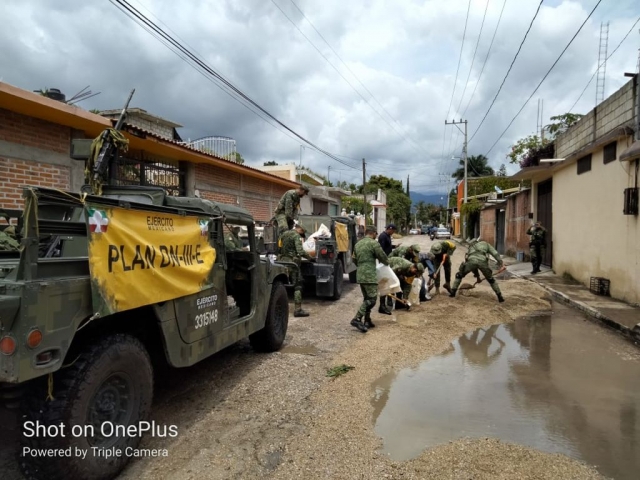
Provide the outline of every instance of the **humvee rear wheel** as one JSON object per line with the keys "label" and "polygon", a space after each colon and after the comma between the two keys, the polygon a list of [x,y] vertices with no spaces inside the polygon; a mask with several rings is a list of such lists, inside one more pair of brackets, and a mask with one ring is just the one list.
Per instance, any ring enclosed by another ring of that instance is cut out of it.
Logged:
{"label": "humvee rear wheel", "polygon": [[349,273],[349,279],[350,283],[354,284],[357,283],[357,271],[355,270]]}
{"label": "humvee rear wheel", "polygon": [[[37,386],[23,408],[23,421],[38,422],[42,425],[64,425],[64,435],[26,438],[24,429],[22,434],[19,463],[25,477],[29,479],[79,479],[104,480],[113,478],[124,468],[131,456],[131,450],[136,448],[141,438],[139,432],[130,436],[121,434],[121,430],[133,424],[138,432],[139,423],[147,420],[151,406],[153,390],[153,373],[150,358],[145,348],[139,340],[129,335],[117,334],[105,338],[85,349],[69,367],[62,369],[53,376],[53,389],[49,392],[45,382]],[[32,449],[70,450],[72,456],[41,457],[25,453],[25,447]],[[120,456],[106,457],[98,454],[98,449],[120,450]],[[79,451],[87,452],[86,457],[78,456]],[[54,400],[46,400],[50,392]]]}
{"label": "humvee rear wheel", "polygon": [[263,352],[271,352],[276,351],[282,346],[287,332],[289,311],[289,303],[286,289],[283,284],[279,282],[275,282],[272,287],[271,296],[268,308],[266,320],[264,328],[255,333],[250,336],[250,343],[255,350]]}
{"label": "humvee rear wheel", "polygon": [[334,285],[332,297],[333,300],[337,300],[341,298],[343,285],[344,271],[342,261],[338,260],[334,267]]}

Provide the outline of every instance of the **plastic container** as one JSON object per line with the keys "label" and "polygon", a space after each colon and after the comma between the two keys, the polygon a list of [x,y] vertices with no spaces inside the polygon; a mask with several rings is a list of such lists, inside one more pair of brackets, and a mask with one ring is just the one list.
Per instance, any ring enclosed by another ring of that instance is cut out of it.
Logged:
{"label": "plastic container", "polygon": [[379,295],[387,295],[392,293],[396,293],[401,291],[400,284],[399,280],[393,271],[390,267],[382,264],[378,264],[376,268],[376,274],[378,282],[378,291]]}
{"label": "plastic container", "polygon": [[416,277],[412,283],[411,289],[408,300],[412,305],[420,305],[419,297],[420,299],[420,292],[422,285],[423,279]]}

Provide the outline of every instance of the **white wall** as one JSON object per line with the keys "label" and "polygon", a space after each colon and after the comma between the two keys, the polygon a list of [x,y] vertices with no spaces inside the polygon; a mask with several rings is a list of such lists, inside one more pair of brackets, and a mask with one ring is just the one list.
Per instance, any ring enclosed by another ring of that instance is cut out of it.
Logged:
{"label": "white wall", "polygon": [[[634,186],[635,163],[616,161],[603,165],[603,150],[599,149],[592,154],[591,171],[578,175],[576,162],[553,174],[553,246],[554,270],[561,275],[566,271],[581,282],[588,285],[591,276],[604,277],[611,280],[611,296],[633,303],[640,303],[640,217],[623,214],[623,189]],[[617,156],[633,142],[632,137],[627,137],[617,143]]]}

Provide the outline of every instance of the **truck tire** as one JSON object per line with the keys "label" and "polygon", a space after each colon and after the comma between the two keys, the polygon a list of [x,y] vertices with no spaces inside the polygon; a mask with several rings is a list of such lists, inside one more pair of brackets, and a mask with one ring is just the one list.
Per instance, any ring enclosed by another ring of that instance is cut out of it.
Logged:
{"label": "truck tire", "polygon": [[[23,421],[38,422],[42,425],[65,425],[64,435],[53,435],[27,438],[25,433],[31,433],[23,428],[19,456],[20,468],[27,479],[105,480],[114,478],[126,465],[131,457],[125,454],[125,449],[138,447],[141,435],[125,436],[114,435],[108,422],[113,425],[136,426],[148,419],[153,395],[153,371],[149,355],[141,342],[133,336],[122,334],[114,334],[86,347],[71,364],[53,375],[52,392],[53,399],[47,400],[47,382],[39,382],[23,403]],[[24,454],[25,448],[44,449],[71,449],[71,457],[59,456],[50,457]],[[122,455],[109,458],[94,456],[92,447],[121,450]],[[94,435],[85,436],[72,433],[71,428],[76,425],[82,428],[94,428]],[[84,459],[74,454],[81,448],[88,453]],[[110,429],[102,432],[103,425]]]}
{"label": "truck tire", "polygon": [[349,273],[349,279],[350,283],[354,284],[357,283],[357,270],[355,270]]}
{"label": "truck tire", "polygon": [[334,268],[334,282],[333,293],[331,297],[332,300],[337,300],[341,298],[343,286],[344,270],[342,262],[340,260],[335,263]]}
{"label": "truck tire", "polygon": [[250,335],[250,342],[252,346],[256,351],[265,352],[272,352],[280,349],[284,341],[286,334],[288,325],[289,305],[288,297],[286,289],[281,282],[275,282],[272,287],[271,294],[264,328]]}

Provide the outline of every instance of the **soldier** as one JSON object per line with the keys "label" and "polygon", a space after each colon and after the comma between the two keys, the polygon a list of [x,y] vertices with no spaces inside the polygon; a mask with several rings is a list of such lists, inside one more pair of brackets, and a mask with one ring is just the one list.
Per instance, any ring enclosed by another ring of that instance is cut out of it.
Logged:
{"label": "soldier", "polygon": [[[377,234],[377,230],[375,226],[366,226],[365,233],[365,237],[356,243],[353,256],[353,260],[357,267],[357,281],[360,285],[363,297],[363,301],[355,317],[351,320],[350,324],[359,330],[364,333],[375,326],[371,320],[370,314],[377,300],[377,287],[376,260],[380,261],[383,265],[388,265],[389,261],[379,244],[375,239]],[[364,323],[361,321],[364,316]]]}
{"label": "soldier", "polygon": [[[451,266],[450,256],[455,252],[456,244],[449,240],[435,242],[432,246],[430,251],[434,256],[433,262],[437,272],[443,262],[444,255],[446,255],[443,266],[445,273],[445,282],[443,286],[446,290],[450,292]],[[439,274],[434,277],[434,282],[436,289],[436,294],[439,294],[440,278]]]}
{"label": "soldier", "polygon": [[235,250],[243,250],[244,246],[239,236],[241,229],[239,226],[234,226],[228,236],[226,240],[225,245],[229,245],[229,246],[233,245]]}
{"label": "soldier", "polygon": [[303,248],[302,243],[302,236],[306,231],[299,223],[294,229],[289,230],[282,234],[280,238],[282,245],[278,259],[280,261],[292,262],[297,265],[298,269],[291,269],[290,275],[292,283],[294,284],[294,301],[295,305],[294,312],[294,317],[308,317],[309,313],[302,309],[302,301],[303,279],[300,269],[300,264],[303,257],[309,259],[310,257]]}
{"label": "soldier", "polygon": [[[402,290],[402,295],[403,299],[407,300],[411,291],[412,284],[410,280],[415,277],[424,273],[424,267],[420,263],[416,265],[416,264],[402,257],[389,257],[389,265],[399,279]],[[396,302],[396,309],[405,308],[409,308],[405,303],[401,308]]]}
{"label": "soldier", "polygon": [[[393,224],[389,224],[386,228],[378,237],[378,241],[384,253],[388,256],[392,253],[394,248],[392,244],[392,236],[396,231],[396,226]],[[380,297],[380,304],[378,312],[382,314],[393,315],[389,308],[393,306],[393,301],[391,297],[385,296]]]}
{"label": "soldier", "polygon": [[15,235],[15,227],[11,225],[7,227],[2,231],[0,231],[0,251],[19,251],[20,243],[16,240]]}
{"label": "soldier", "polygon": [[420,246],[416,244],[409,246],[400,246],[393,250],[393,252],[388,256],[393,257],[401,257],[406,259],[413,263],[419,263],[420,260],[418,255],[420,252]]}
{"label": "soldier", "polygon": [[533,267],[531,274],[539,273],[542,260],[545,254],[546,244],[546,229],[542,227],[542,223],[538,221],[527,230],[526,234],[531,236],[530,243],[529,241],[531,262]]}
{"label": "soldier", "polygon": [[293,189],[288,191],[282,196],[274,213],[276,221],[278,225],[278,232],[280,236],[294,225],[294,220],[298,220],[298,212],[300,205],[300,199],[308,194],[309,190],[306,186],[300,185],[297,189]]}
{"label": "soldier", "polygon": [[[425,253],[419,253],[419,257],[420,263],[423,266],[424,270],[428,272],[428,276],[430,280],[434,278],[435,268],[434,264],[435,256],[430,252]],[[427,290],[426,282],[423,282],[420,292],[420,302],[424,302],[429,301],[432,299]]]}
{"label": "soldier", "polygon": [[464,261],[460,266],[459,270],[456,274],[454,283],[449,295],[454,298],[461,281],[467,274],[473,272],[479,280],[478,270],[481,271],[496,294],[499,302],[505,302],[500,290],[495,280],[491,269],[489,266],[489,255],[495,259],[502,272],[503,268],[503,263],[499,254],[491,245],[484,241],[477,239],[471,239],[469,242],[469,248]]}

